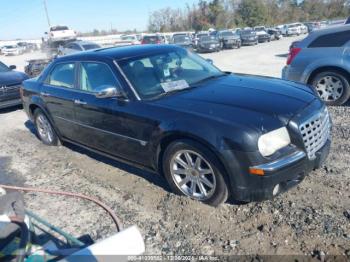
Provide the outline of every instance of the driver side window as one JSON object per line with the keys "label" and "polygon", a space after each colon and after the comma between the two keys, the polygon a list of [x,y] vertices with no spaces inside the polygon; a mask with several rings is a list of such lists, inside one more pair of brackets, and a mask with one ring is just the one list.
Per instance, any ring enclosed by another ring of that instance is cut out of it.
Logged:
{"label": "driver side window", "polygon": [[81,90],[92,92],[97,92],[109,87],[119,87],[118,83],[114,75],[109,66],[103,63],[87,62],[81,62],[80,78],[80,82]]}

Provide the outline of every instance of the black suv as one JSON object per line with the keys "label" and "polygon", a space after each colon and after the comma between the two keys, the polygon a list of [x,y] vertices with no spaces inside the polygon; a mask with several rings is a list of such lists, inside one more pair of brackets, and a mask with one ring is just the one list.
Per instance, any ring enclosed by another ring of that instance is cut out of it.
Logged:
{"label": "black suv", "polygon": [[20,88],[22,81],[28,78],[26,74],[12,70],[16,69],[16,66],[12,66],[8,67],[0,61],[0,109],[22,104],[20,97]]}
{"label": "black suv", "polygon": [[251,201],[271,198],[299,183],[312,170],[320,166],[328,155],[330,144],[330,117],[324,104],[309,86],[278,79],[228,73],[223,72],[201,57],[175,45],[141,45],[90,51],[59,58],[49,65],[38,78],[25,81],[23,92],[24,109],[35,124],[38,135],[45,144],[56,145],[61,141],[66,141],[114,158],[164,174],[173,191],[212,205],[217,205],[225,201],[230,194],[236,200]]}

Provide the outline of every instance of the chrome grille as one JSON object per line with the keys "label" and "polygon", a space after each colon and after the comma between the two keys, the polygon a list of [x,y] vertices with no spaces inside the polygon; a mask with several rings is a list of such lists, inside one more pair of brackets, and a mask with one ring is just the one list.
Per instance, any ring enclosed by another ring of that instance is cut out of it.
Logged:
{"label": "chrome grille", "polygon": [[331,126],[329,114],[326,107],[322,112],[315,115],[299,126],[299,129],[301,133],[303,140],[309,159],[316,159],[316,152],[324,146],[330,136]]}

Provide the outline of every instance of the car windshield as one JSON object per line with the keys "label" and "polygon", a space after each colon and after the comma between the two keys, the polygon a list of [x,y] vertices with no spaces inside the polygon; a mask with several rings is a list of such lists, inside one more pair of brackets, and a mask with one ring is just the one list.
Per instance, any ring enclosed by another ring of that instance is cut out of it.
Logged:
{"label": "car windshield", "polygon": [[262,27],[257,27],[256,26],[255,31],[264,31],[266,30]]}
{"label": "car windshield", "polygon": [[295,24],[293,25],[288,25],[289,28],[292,28],[299,27],[299,25]]}
{"label": "car windshield", "polygon": [[99,45],[95,44],[86,44],[82,45],[84,49],[84,50],[88,50],[101,48]]}
{"label": "car windshield", "polygon": [[157,36],[145,36],[143,39],[144,42],[147,43],[154,43],[158,41],[159,41],[160,38]]}
{"label": "car windshield", "polygon": [[152,99],[178,91],[182,91],[190,88],[194,88],[196,84],[206,80],[225,75],[225,74],[204,59],[197,55],[182,49],[175,49],[177,50],[164,51],[160,53],[152,55],[145,55],[135,58],[123,60],[119,62],[121,68],[132,85],[142,99]]}
{"label": "car windshield", "polygon": [[234,35],[232,31],[225,31],[220,33],[222,34],[220,35],[225,36],[233,36]]}
{"label": "car windshield", "polygon": [[211,41],[216,39],[216,37],[215,36],[211,36],[205,35],[207,36],[202,36],[200,37],[200,41]]}
{"label": "car windshield", "polygon": [[17,46],[11,45],[7,45],[9,46],[4,46],[5,49],[8,49],[17,48]]}
{"label": "car windshield", "polygon": [[256,33],[254,31],[250,30],[245,30],[241,31],[241,34],[244,35],[253,35]]}
{"label": "car windshield", "polygon": [[6,66],[6,65],[1,62],[0,63],[0,72],[7,72],[11,70]]}
{"label": "car windshield", "polygon": [[190,40],[188,36],[175,36],[174,39],[174,43],[176,43],[189,42]]}

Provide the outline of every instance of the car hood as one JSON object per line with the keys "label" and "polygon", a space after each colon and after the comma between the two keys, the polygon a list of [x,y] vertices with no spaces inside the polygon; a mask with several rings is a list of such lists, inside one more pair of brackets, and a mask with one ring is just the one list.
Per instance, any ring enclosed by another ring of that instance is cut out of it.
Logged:
{"label": "car hood", "polygon": [[[264,127],[271,130],[287,124],[291,118],[317,98],[313,92],[308,86],[278,79],[257,76],[243,75],[228,75],[220,78],[208,81],[195,88],[183,91],[156,101],[159,105],[164,106],[185,112],[197,114],[220,121],[239,123],[260,130]],[[265,121],[268,119],[272,121]]]}
{"label": "car hood", "polygon": [[15,84],[19,84],[20,83],[24,80],[28,78],[27,75],[21,72],[13,71],[9,71],[7,72],[0,72],[0,86]]}

